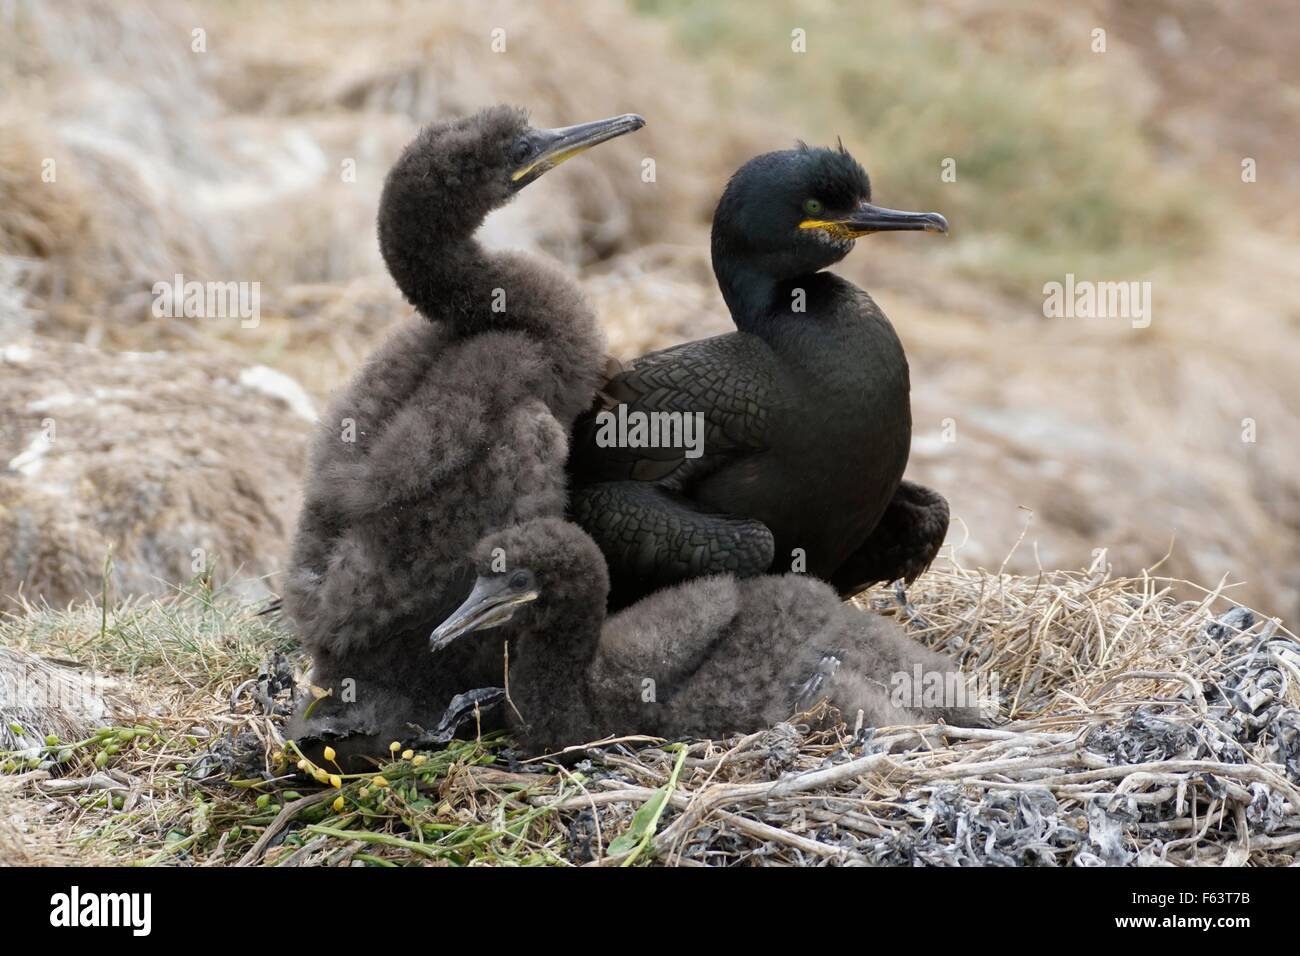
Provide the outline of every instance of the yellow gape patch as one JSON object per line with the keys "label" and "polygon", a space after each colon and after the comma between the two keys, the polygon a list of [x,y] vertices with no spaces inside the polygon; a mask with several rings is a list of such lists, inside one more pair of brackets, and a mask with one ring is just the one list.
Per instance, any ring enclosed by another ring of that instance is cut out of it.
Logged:
{"label": "yellow gape patch", "polygon": [[842,221],[807,219],[798,224],[800,229],[821,229],[833,238],[839,240],[854,239],[866,234],[869,230],[861,229],[854,229],[849,223]]}

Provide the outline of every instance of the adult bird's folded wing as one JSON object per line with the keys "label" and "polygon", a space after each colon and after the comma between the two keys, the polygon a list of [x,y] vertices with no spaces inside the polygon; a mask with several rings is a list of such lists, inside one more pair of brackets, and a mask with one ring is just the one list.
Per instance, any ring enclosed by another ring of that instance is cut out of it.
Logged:
{"label": "adult bird's folded wing", "polygon": [[680,495],[646,482],[622,481],[585,486],[572,492],[570,510],[574,521],[592,537],[605,556],[612,578],[609,607],[620,609],[648,592],[703,575],[731,573],[743,577],[764,573],[774,558],[774,540],[769,528],[756,519],[705,512]]}
{"label": "adult bird's folded wing", "polygon": [[776,368],[769,346],[754,337],[731,334],[688,343],[644,356],[606,380],[596,407],[576,423],[569,471],[575,485],[624,480],[663,482],[667,487],[689,494],[691,484],[734,460],[766,449]]}

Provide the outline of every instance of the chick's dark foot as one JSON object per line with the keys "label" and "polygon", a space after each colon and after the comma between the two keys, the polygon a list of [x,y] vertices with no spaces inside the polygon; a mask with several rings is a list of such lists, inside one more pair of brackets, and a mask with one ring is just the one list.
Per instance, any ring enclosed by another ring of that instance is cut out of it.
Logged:
{"label": "chick's dark foot", "polygon": [[816,668],[797,689],[795,697],[795,712],[803,712],[812,708],[826,693],[842,661],[832,654],[824,654],[820,659]]}
{"label": "chick's dark foot", "polygon": [[904,580],[900,579],[893,583],[894,598],[901,611],[902,620],[910,626],[918,630],[929,630],[933,626],[929,620],[921,614],[911,602],[907,592]]}
{"label": "chick's dark foot", "polygon": [[479,713],[493,708],[506,698],[505,688],[489,687],[475,689],[456,695],[449,704],[435,727],[427,730],[414,724],[406,725],[415,732],[414,744],[419,747],[443,746],[453,739],[458,729]]}

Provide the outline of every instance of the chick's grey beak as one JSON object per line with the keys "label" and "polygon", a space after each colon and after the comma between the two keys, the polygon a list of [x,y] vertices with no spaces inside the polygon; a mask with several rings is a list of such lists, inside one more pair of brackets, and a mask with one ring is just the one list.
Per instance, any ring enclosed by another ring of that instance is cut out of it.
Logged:
{"label": "chick's grey beak", "polygon": [[506,576],[478,577],[469,596],[448,618],[431,633],[429,640],[430,650],[436,653],[466,634],[499,626],[509,621],[517,608],[536,599],[539,595],[535,590],[517,591],[509,587]]}
{"label": "chick's grey beak", "polygon": [[561,163],[599,144],[642,128],[645,124],[644,118],[636,114],[624,114],[619,116],[577,125],[542,131],[539,135],[539,150],[524,163],[512,172],[511,177],[517,187],[527,184]]}

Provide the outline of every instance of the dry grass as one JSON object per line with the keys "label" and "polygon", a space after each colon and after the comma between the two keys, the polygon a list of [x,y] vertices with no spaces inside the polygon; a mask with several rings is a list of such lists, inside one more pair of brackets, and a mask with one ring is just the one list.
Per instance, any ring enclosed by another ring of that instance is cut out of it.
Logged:
{"label": "dry grass", "polygon": [[189,865],[535,865],[1110,864],[1288,864],[1300,850],[1300,641],[1272,621],[1234,610],[1217,591],[1179,603],[1161,578],[1113,579],[1102,569],[1029,578],[948,567],[925,574],[906,601],[883,591],[869,596],[877,612],[897,614],[917,636],[1000,683],[1003,723],[991,730],[936,726],[811,732],[801,719],[728,740],[666,742],[634,737],[606,742],[579,762],[519,761],[503,736],[460,742],[439,753],[395,755],[379,774],[329,778],[334,768],[308,768],[321,782],[294,772],[295,750],[279,738],[280,717],[267,712],[257,667],[269,648],[290,646],[284,634],[237,604],[198,588],[169,601],[123,606],[105,618],[92,606],[63,611],[27,607],[0,626],[3,643],[57,656],[75,656],[97,671],[126,675],[139,711],[110,729],[12,758],[7,785],[28,836],[21,844],[26,857],[74,853],[85,861]]}

